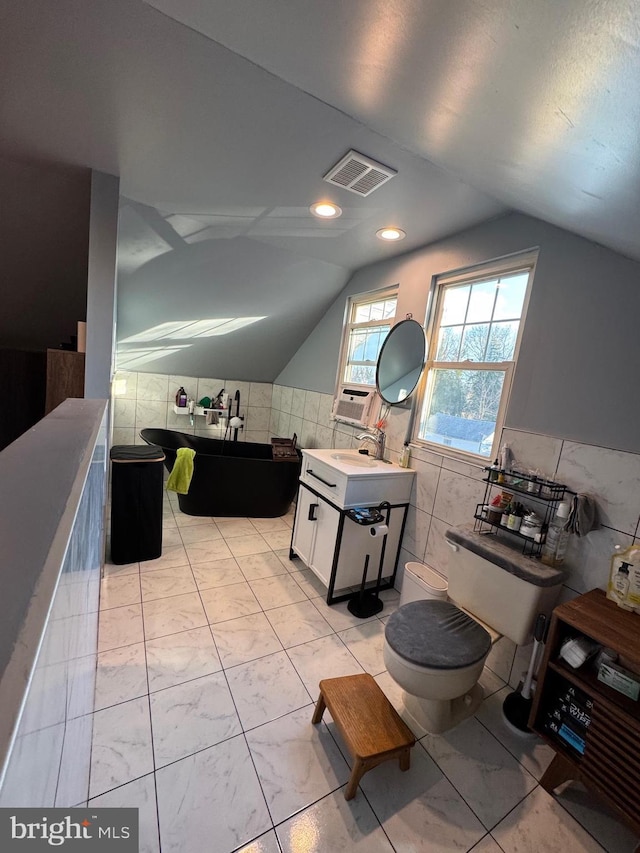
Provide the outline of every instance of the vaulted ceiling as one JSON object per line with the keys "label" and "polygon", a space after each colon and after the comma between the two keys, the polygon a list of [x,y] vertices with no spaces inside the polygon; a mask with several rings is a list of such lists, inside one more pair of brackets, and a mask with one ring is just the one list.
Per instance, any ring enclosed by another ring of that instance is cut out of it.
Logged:
{"label": "vaulted ceiling", "polygon": [[[637,191],[640,165],[639,17],[634,3],[617,0],[458,0],[454,3],[437,0],[233,0],[55,0],[0,0],[1,153],[87,166],[120,175],[122,191],[118,338],[121,352],[152,346],[149,329],[173,321],[232,319],[231,331],[211,337],[161,339],[180,348],[141,367],[162,372],[213,374],[265,380],[274,378],[321,316],[355,268],[432,241],[513,208],[547,220],[640,260],[640,208]],[[351,147],[397,170],[397,176],[365,199],[326,184],[321,177]],[[330,197],[345,210],[339,220],[320,222],[309,215],[309,203]],[[403,227],[408,237],[395,247],[380,243],[374,232],[387,223]]]}

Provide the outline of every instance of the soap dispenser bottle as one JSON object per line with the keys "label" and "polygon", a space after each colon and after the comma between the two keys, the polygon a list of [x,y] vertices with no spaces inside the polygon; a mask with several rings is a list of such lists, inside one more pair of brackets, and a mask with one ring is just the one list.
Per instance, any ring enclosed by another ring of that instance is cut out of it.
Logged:
{"label": "soap dispenser bottle", "polygon": [[611,562],[611,567],[609,581],[607,589],[607,598],[612,600],[623,609],[640,613],[640,546],[632,545],[624,550],[617,544]]}
{"label": "soap dispenser bottle", "polygon": [[187,407],[188,396],[183,386],[181,386],[178,391],[176,395],[176,406],[183,408]]}
{"label": "soap dispenser bottle", "polygon": [[630,564],[622,562],[617,571],[613,579],[612,584],[616,595],[621,601],[625,601],[630,586],[629,573]]}

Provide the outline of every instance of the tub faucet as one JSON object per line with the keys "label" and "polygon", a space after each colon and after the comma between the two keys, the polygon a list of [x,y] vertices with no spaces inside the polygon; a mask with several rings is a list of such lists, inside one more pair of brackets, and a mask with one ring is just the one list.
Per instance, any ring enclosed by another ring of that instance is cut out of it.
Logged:
{"label": "tub faucet", "polygon": [[366,432],[356,436],[357,440],[362,442],[371,441],[375,447],[375,454],[374,458],[377,460],[384,460],[385,441],[386,437],[384,431],[376,427],[375,430],[375,434],[373,434]]}

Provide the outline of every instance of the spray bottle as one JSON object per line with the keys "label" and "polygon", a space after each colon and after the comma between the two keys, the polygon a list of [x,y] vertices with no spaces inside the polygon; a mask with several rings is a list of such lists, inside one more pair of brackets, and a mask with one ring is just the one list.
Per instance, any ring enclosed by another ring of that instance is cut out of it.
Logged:
{"label": "spray bottle", "polygon": [[570,504],[564,500],[558,505],[555,517],[550,524],[547,531],[541,559],[544,564],[555,567],[559,567],[563,563],[569,536],[569,532],[565,530],[565,526],[570,510]]}

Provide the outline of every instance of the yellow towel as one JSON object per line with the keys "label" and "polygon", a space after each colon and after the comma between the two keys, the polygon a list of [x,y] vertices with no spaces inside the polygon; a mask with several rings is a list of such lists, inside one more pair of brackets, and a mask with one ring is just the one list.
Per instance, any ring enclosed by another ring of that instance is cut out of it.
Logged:
{"label": "yellow towel", "polygon": [[183,447],[177,450],[176,459],[166,485],[167,490],[171,490],[180,494],[187,494],[189,489],[193,473],[195,452],[193,449]]}

